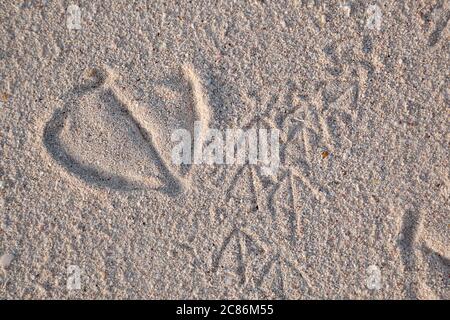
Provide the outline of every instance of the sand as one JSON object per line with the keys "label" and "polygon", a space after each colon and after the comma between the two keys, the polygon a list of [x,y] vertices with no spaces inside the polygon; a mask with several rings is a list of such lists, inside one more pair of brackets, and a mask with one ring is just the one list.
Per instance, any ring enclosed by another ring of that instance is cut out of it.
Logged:
{"label": "sand", "polygon": [[[0,6],[0,299],[449,299],[449,98],[449,2],[442,0],[402,1],[387,0],[371,1],[172,1],[5,1]],[[253,128],[277,129],[280,133],[280,165],[274,175],[264,175],[258,165],[201,164],[175,165],[171,160],[171,133],[180,127],[192,131],[196,120],[202,129]],[[80,26],[77,22],[76,6],[80,9]]]}

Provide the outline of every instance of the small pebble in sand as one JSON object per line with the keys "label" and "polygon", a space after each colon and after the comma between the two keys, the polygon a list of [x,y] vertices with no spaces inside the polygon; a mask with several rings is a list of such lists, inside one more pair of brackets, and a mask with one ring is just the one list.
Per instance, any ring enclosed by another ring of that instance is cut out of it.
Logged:
{"label": "small pebble in sand", "polygon": [[8,268],[14,258],[15,257],[11,254],[7,253],[8,254],[3,254],[0,258],[0,267],[7,268]]}
{"label": "small pebble in sand", "polygon": [[329,156],[329,152],[327,151],[323,151],[321,154],[322,158],[324,159],[328,157]]}
{"label": "small pebble in sand", "polygon": [[0,190],[3,189],[4,189],[4,185],[6,185],[3,183],[5,182],[0,180]]}
{"label": "small pebble in sand", "polygon": [[9,94],[8,94],[4,92],[4,93],[1,94],[1,98],[0,96],[2,102],[7,102],[9,98]]}
{"label": "small pebble in sand", "polygon": [[325,15],[321,15],[319,21],[319,22],[322,28],[323,27],[324,27],[327,21],[326,17]]}

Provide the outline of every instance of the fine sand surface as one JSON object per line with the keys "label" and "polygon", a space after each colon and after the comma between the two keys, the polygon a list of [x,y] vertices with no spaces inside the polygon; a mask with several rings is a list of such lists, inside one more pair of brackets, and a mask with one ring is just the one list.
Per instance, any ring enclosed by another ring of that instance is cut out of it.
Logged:
{"label": "fine sand surface", "polygon": [[[449,299],[450,254],[449,250],[450,228],[449,197],[450,2],[446,0],[246,1],[82,1],[0,1],[0,299],[133,299]],[[171,159],[173,131],[182,127],[192,132],[196,121],[202,134],[206,129],[249,128],[278,129],[280,133],[280,165],[274,175],[263,175],[259,165],[174,165]],[[71,3],[81,9],[81,29],[73,28],[72,19]]]}

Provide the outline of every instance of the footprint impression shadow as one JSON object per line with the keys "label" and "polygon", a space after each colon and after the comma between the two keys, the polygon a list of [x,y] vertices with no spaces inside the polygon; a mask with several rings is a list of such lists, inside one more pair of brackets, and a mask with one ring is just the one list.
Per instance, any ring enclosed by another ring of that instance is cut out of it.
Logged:
{"label": "footprint impression shadow", "polygon": [[[182,193],[188,189],[193,171],[191,166],[182,170],[171,163],[169,156],[170,152],[164,151],[164,140],[158,139],[169,130],[149,116],[148,108],[140,105],[127,97],[115,83],[117,76],[112,70],[106,68],[93,71],[91,81],[85,84],[75,86],[65,97],[66,104],[61,108],[56,110],[44,128],[43,139],[44,146],[53,159],[67,171],[90,185],[118,190],[127,190],[150,189],[160,191],[172,196]],[[182,70],[184,79],[189,85],[189,99],[190,111],[188,129],[193,128],[193,121],[199,121],[202,128],[207,128],[209,121],[209,109],[203,89],[198,77],[191,66],[184,66]],[[90,122],[95,131],[92,138],[92,130],[81,134],[79,126],[72,120],[81,107],[77,106],[89,96],[94,98],[94,102],[88,98],[87,103],[90,116],[82,118],[83,122]],[[102,142],[106,144],[111,143],[112,137],[116,137],[116,146],[108,152],[98,152],[98,148],[90,148],[90,144]],[[121,168],[113,158],[118,155],[130,164],[131,170]],[[71,138],[79,141],[75,144],[75,151],[65,140],[66,130]],[[140,142],[130,146],[138,155],[134,160],[133,151],[129,152],[126,145],[131,143],[129,139]],[[101,120],[111,132],[105,133],[102,129]],[[85,151],[91,153],[88,160],[82,155]],[[98,163],[105,159],[107,166]],[[103,112],[102,117],[98,118],[97,112]]]}

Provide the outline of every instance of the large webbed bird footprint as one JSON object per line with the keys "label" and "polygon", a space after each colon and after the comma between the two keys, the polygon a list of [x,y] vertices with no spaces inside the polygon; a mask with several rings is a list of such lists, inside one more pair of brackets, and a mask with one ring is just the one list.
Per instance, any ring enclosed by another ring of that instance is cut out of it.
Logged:
{"label": "large webbed bird footprint", "polygon": [[[121,190],[129,190],[146,188],[163,191],[172,195],[177,194],[188,188],[193,168],[176,166],[171,163],[170,152],[170,135],[173,130],[181,127],[192,131],[196,120],[204,129],[208,126],[209,114],[206,97],[203,93],[201,84],[193,69],[186,65],[182,70],[183,76],[168,89],[173,95],[164,95],[165,99],[175,99],[164,104],[165,108],[157,110],[151,106],[143,106],[134,101],[116,85],[117,75],[108,68],[93,71],[91,82],[75,88],[68,94],[65,105],[54,113],[44,130],[44,144],[51,156],[64,168],[73,175],[91,185]],[[176,103],[177,112],[172,111]],[[166,86],[159,86],[164,91]]]}

